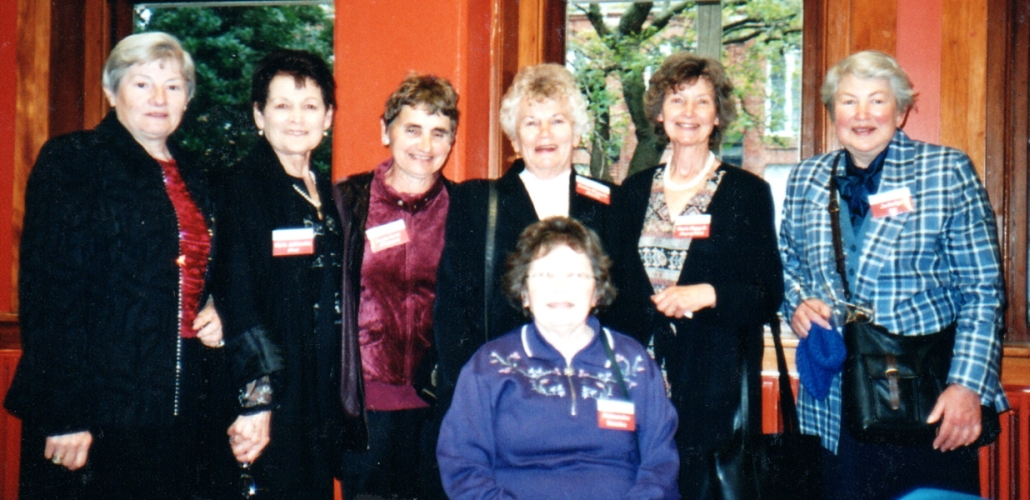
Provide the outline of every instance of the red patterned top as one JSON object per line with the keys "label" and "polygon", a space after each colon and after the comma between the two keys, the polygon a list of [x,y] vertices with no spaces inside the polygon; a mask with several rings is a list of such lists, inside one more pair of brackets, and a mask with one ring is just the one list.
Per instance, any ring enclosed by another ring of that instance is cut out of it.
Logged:
{"label": "red patterned top", "polygon": [[180,302],[179,306],[180,334],[183,338],[191,338],[197,336],[192,326],[200,307],[200,298],[204,288],[204,282],[210,250],[211,238],[206,220],[189,193],[180,173],[176,161],[158,161],[163,171],[166,190],[175,210],[179,228],[179,256],[177,260],[180,270]]}

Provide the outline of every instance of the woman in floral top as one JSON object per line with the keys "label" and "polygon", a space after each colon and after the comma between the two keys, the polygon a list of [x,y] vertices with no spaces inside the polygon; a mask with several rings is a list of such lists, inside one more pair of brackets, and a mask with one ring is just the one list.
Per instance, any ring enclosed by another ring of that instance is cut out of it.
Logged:
{"label": "woman in floral top", "polygon": [[576,221],[563,217],[552,217],[531,225],[523,232],[515,252],[510,256],[504,282],[509,297],[532,315],[533,321],[481,347],[461,372],[452,404],[443,422],[437,451],[444,488],[451,499],[504,498],[679,499],[676,481],[678,458],[673,440],[678,420],[666,394],[660,371],[639,342],[601,326],[590,310],[610,304],[615,292],[608,275],[608,261],[595,234]]}
{"label": "woman in floral top", "polygon": [[749,376],[752,430],[760,432],[760,404],[759,383],[763,324],[771,320],[783,296],[782,269],[778,254],[770,187],[761,179],[739,168],[722,163],[711,151],[736,115],[732,87],[719,62],[686,53],[672,54],[651,79],[645,104],[657,134],[672,143],[669,162],[630,177],[623,185],[623,197],[613,212],[623,219],[615,222],[622,239],[614,249],[613,280],[620,293],[604,321],[646,345],[653,340],[657,360],[664,365],[671,388],[671,398],[682,423],[676,438],[681,460],[680,490],[685,498],[709,498],[716,494],[708,484],[711,452],[724,444],[732,435],[734,414],[740,403],[741,365],[746,362]]}

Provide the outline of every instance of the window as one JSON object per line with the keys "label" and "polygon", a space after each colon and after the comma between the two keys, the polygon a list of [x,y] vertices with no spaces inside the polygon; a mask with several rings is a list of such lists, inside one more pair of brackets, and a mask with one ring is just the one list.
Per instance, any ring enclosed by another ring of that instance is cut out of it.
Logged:
{"label": "window", "polygon": [[[584,138],[584,157],[589,156],[588,171],[595,176],[621,182],[626,176],[660,163],[665,152],[657,145],[652,126],[644,117],[643,98],[649,78],[669,54],[685,50],[696,50],[698,16],[693,2],[576,2],[568,2],[566,26],[567,45],[566,64],[576,75],[582,90],[586,93],[595,125],[590,137]],[[734,83],[740,105],[737,122],[726,132],[720,153],[724,161],[739,165],[761,176],[767,165],[795,164],[800,156],[802,0],[778,0],[722,1],[722,61]]]}
{"label": "window", "polygon": [[801,63],[800,50],[792,48],[781,54],[770,54],[767,60],[766,82],[765,121],[765,128],[768,135],[796,139],[797,133],[800,129]]}
{"label": "window", "polygon": [[[260,58],[278,47],[307,50],[319,55],[332,65],[334,4],[331,0],[318,1],[254,1],[154,2],[136,4],[134,8],[134,28],[136,32],[163,31],[178,37],[195,61],[197,77],[196,91],[177,134],[182,146],[202,161],[208,169],[217,170],[233,164],[248,151],[257,139],[250,100],[251,76]],[[323,140],[313,156],[313,162],[322,171],[330,170],[331,139]]]}

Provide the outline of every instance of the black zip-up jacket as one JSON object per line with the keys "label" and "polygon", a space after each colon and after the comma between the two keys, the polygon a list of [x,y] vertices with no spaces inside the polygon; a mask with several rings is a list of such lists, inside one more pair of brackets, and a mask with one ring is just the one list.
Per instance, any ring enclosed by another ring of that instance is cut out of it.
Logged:
{"label": "black zip-up jacket", "polygon": [[[26,192],[24,228],[20,246],[19,306],[23,353],[5,403],[6,409],[49,436],[103,427],[128,428],[170,426],[177,416],[193,417],[200,387],[200,341],[178,337],[179,268],[176,263],[179,251],[177,215],[165,189],[162,168],[124,128],[113,111],[93,130],[71,133],[48,141],[41,151],[29,179]],[[213,229],[203,174],[190,166],[170,144],[189,192]]]}

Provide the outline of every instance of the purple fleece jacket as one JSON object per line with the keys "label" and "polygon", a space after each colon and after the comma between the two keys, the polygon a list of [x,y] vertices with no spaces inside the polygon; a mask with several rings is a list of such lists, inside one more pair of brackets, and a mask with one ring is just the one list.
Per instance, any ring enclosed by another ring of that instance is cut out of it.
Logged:
{"label": "purple fleece jacket", "polygon": [[661,372],[642,346],[630,337],[604,329],[626,382],[634,406],[636,432],[598,428],[598,399],[625,399],[599,337],[600,325],[595,317],[587,319],[595,334],[594,340],[571,360],[571,370],[562,356],[543,339],[531,323],[484,345],[462,370],[450,408],[443,422],[437,452],[443,483],[449,497],[457,500],[470,499],[558,498],[569,499],[679,499],[676,483],[679,461],[673,438],[677,427],[677,416],[667,397]]}

